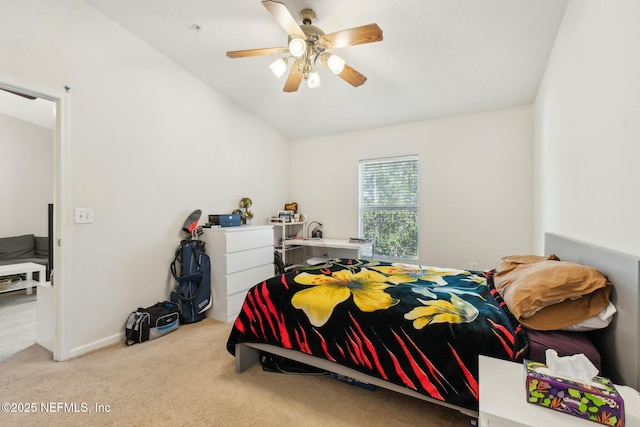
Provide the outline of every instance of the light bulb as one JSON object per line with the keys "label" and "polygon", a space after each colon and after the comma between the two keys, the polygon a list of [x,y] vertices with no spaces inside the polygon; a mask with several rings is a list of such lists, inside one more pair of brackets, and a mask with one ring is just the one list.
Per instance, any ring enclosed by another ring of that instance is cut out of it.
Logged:
{"label": "light bulb", "polygon": [[303,56],[306,51],[307,45],[305,40],[301,38],[296,37],[291,39],[289,43],[289,51],[294,57],[299,58]]}
{"label": "light bulb", "polygon": [[287,68],[287,63],[285,59],[284,58],[280,58],[272,63],[269,67],[273,73],[277,78],[280,78],[285,72]]}
{"label": "light bulb", "polygon": [[344,60],[336,55],[331,54],[333,55],[330,55],[327,61],[328,68],[335,74],[339,74],[344,70],[345,62]]}
{"label": "light bulb", "polygon": [[318,75],[317,71],[313,71],[311,72],[310,72],[307,78],[307,84],[309,88],[315,88],[319,87],[321,83],[319,73]]}

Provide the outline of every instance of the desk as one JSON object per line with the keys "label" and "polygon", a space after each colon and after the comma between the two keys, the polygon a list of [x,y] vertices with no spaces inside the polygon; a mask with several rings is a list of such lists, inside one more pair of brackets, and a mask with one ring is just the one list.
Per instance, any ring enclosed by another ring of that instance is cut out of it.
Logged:
{"label": "desk", "polygon": [[346,239],[336,239],[300,238],[298,239],[287,239],[284,243],[286,247],[291,247],[296,246],[306,248],[304,260],[309,259],[310,255],[318,257],[329,258],[347,258],[360,259],[365,257],[369,258],[373,258],[373,252],[374,242],[369,242],[353,243]]}
{"label": "desk", "polygon": [[[591,421],[582,419],[546,408],[528,403],[526,399],[525,377],[523,364],[483,356],[479,356],[479,373],[480,391],[479,414],[481,427],[541,427],[558,426],[595,427],[603,425]],[[631,387],[616,385],[616,388],[624,400],[626,425],[628,427],[640,426],[640,394]]]}

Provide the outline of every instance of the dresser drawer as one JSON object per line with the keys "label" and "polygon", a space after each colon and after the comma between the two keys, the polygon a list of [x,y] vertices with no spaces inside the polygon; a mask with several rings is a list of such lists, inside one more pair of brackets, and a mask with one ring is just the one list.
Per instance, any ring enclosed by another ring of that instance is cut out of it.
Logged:
{"label": "dresser drawer", "polygon": [[273,265],[274,257],[273,245],[265,247],[247,250],[239,252],[231,253],[226,254],[226,274],[228,275],[240,271],[267,264]]}
{"label": "dresser drawer", "polygon": [[213,307],[208,311],[207,316],[220,321],[233,321],[240,310],[248,289],[260,282],[274,275],[273,226],[250,226],[248,227],[232,227],[204,229],[203,239],[206,243],[207,252],[211,259],[211,280]]}
{"label": "dresser drawer", "polygon": [[226,233],[226,252],[229,253],[266,246],[273,246],[273,230],[270,228],[262,228],[260,229],[245,229]]}
{"label": "dresser drawer", "polygon": [[246,290],[264,280],[273,276],[274,274],[274,267],[272,262],[268,264],[237,272],[229,275],[227,275],[227,295],[231,295]]}

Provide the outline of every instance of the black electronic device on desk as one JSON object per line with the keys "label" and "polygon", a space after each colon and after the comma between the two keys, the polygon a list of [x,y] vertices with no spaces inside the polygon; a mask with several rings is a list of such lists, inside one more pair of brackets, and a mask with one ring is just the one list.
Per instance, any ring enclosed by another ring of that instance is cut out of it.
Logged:
{"label": "black electronic device on desk", "polygon": [[209,218],[208,226],[231,227],[237,226],[241,226],[241,214],[211,214],[207,217]]}

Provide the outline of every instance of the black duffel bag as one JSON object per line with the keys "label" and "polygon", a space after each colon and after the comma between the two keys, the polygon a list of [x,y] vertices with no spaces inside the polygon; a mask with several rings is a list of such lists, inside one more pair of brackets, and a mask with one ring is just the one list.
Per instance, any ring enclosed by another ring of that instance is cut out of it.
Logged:
{"label": "black duffel bag", "polygon": [[166,301],[160,302],[146,308],[139,308],[130,314],[126,322],[125,329],[126,335],[125,344],[130,345],[154,339],[167,334],[175,330],[179,327],[179,313],[177,304],[173,302]]}

